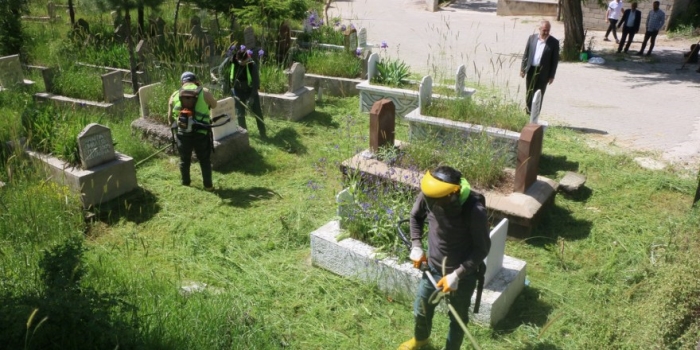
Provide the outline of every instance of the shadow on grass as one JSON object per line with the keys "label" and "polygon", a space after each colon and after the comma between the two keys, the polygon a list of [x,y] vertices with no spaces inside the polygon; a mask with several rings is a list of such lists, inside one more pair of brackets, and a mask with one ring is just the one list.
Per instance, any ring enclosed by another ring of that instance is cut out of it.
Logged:
{"label": "shadow on grass", "polygon": [[275,166],[266,162],[266,161],[256,149],[252,148],[239,154],[231,159],[227,165],[217,170],[218,173],[227,174],[235,172],[239,172],[252,175],[261,175],[275,170]]}
{"label": "shadow on grass", "polygon": [[529,344],[519,349],[526,350],[556,350],[561,349],[561,347],[548,342],[544,342],[546,343]]}
{"label": "shadow on grass", "polygon": [[307,149],[305,145],[302,144],[300,140],[300,136],[296,130],[290,127],[285,127],[275,132],[273,136],[261,141],[267,143],[271,144],[287,153],[294,154],[302,155],[307,153]]}
{"label": "shadow on grass", "polygon": [[325,112],[315,111],[303,118],[303,122],[311,126],[316,125],[322,126],[330,128],[336,129],[340,126],[338,122],[333,120],[333,116]]}
{"label": "shadow on grass", "polygon": [[579,163],[568,160],[567,156],[557,156],[542,154],[540,159],[539,168],[539,175],[540,175],[552,178],[556,176],[557,171],[568,171],[577,172],[579,168]]}
{"label": "shadow on grass", "polygon": [[573,241],[583,239],[589,236],[592,228],[592,222],[575,218],[571,215],[572,212],[555,204],[548,210],[535,230],[535,234],[531,238],[524,239],[528,244],[541,247],[549,243],[556,242],[559,237],[563,238],[569,241]]}
{"label": "shadow on grass", "polygon": [[263,187],[253,187],[249,188],[242,188],[230,189],[226,188],[218,190],[216,192],[223,202],[231,206],[243,208],[248,208],[253,202],[261,200],[267,200],[276,197],[281,198],[279,194],[270,189]]}
{"label": "shadow on grass", "polygon": [[570,200],[578,202],[584,202],[590,198],[593,193],[593,190],[589,188],[584,185],[584,186],[580,187],[576,192],[569,194],[565,192],[560,192],[559,195],[561,195]]}
{"label": "shadow on grass", "polygon": [[86,271],[82,257],[84,250],[81,237],[74,237],[45,251],[38,265],[37,275],[41,278],[35,290],[22,288],[23,294],[16,294],[6,290],[0,293],[0,343],[10,349],[96,349],[135,348],[170,348],[179,341],[175,339],[172,344],[162,344],[156,339],[145,339],[139,332],[138,307],[123,300],[123,294],[100,292],[88,286],[82,286],[80,282]]}
{"label": "shadow on grass", "polygon": [[528,324],[533,326],[542,327],[547,323],[549,316],[554,309],[551,305],[543,301],[539,289],[532,287],[525,287],[515,300],[508,313],[504,319],[497,324],[494,328],[498,333],[505,334],[509,334],[517,330],[519,326]]}
{"label": "shadow on grass", "polygon": [[93,209],[97,219],[109,225],[117,224],[122,218],[134,223],[139,224],[148,221],[159,212],[161,208],[158,202],[158,198],[151,192],[139,186],[138,188],[126,194],[99,206]]}

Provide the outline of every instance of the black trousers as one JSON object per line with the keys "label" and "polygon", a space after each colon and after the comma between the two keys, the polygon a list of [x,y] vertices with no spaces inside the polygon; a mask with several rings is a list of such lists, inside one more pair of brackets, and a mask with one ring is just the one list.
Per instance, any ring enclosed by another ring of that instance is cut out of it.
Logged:
{"label": "black trousers", "polygon": [[605,34],[605,38],[607,39],[611,31],[612,31],[614,37],[617,42],[618,38],[616,31],[616,26],[618,22],[618,20],[616,19],[610,19],[609,17],[608,22],[609,20],[609,25]]}
{"label": "black trousers", "polygon": [[232,89],[233,94],[235,97],[235,107],[238,124],[243,128],[247,130],[247,125],[245,117],[246,113],[246,107],[242,104],[245,103],[250,108],[255,118],[258,129],[261,137],[266,137],[266,128],[263,119],[263,115],[260,103],[260,98],[257,91],[243,91]]}
{"label": "black trousers", "polygon": [[541,75],[540,72],[540,67],[531,67],[528,71],[526,75],[526,100],[527,112],[530,113],[532,105],[534,94],[537,90],[540,90],[543,98],[547,87],[549,82],[548,78]]}
{"label": "black trousers", "polygon": [[[623,49],[623,45],[624,47],[624,52],[627,52],[633,40],[635,33],[634,28],[632,27],[628,27],[624,24],[623,29],[622,37],[619,44],[617,52],[620,53]],[[627,41],[628,36],[629,37],[629,41]]]}
{"label": "black trousers", "polygon": [[192,152],[194,151],[199,161],[202,174],[204,187],[208,188],[213,186],[212,179],[211,152],[211,145],[209,135],[196,132],[185,134],[177,134],[177,143],[180,160],[179,166],[181,174],[182,184],[188,186],[191,184],[190,171]]}
{"label": "black trousers", "polygon": [[651,53],[655,45],[655,41],[659,31],[655,31],[646,31],[645,34],[641,48],[639,52],[639,53],[643,53],[645,49],[648,40],[651,39],[648,54],[652,54]]}

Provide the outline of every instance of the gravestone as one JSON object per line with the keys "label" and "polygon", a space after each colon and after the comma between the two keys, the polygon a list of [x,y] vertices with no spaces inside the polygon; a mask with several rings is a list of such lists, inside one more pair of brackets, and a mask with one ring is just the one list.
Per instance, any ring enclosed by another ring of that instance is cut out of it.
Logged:
{"label": "gravestone", "polygon": [[291,30],[287,21],[286,21],[280,25],[280,26],[277,38],[277,44],[276,59],[278,63],[284,62],[291,46]]}
{"label": "gravestone", "polygon": [[189,23],[190,27],[199,26],[201,26],[201,19],[197,16],[192,16]]}
{"label": "gravestone", "polygon": [[285,71],[285,73],[288,77],[288,89],[287,94],[293,94],[304,87],[305,68],[300,62],[295,62],[290,69]]}
{"label": "gravestone", "polygon": [[376,152],[383,146],[394,146],[395,130],[395,105],[390,99],[382,99],[374,103],[370,111],[370,128],[369,147],[371,152]]}
{"label": "gravestone", "polygon": [[461,96],[464,92],[465,86],[466,73],[466,69],[465,65],[460,65],[457,70],[456,76],[455,91],[457,95],[457,96]]}
{"label": "gravestone", "polygon": [[366,28],[361,28],[358,35],[358,46],[359,48],[363,48],[367,46],[367,32]]}
{"label": "gravestone", "polygon": [[357,32],[355,28],[354,27],[350,27],[345,31],[344,36],[344,44],[346,52],[353,53],[355,53],[357,46],[358,41],[357,36]]}
{"label": "gravestone", "polygon": [[210,117],[212,121],[212,124],[220,124],[226,117],[222,117],[219,121],[214,119],[223,115],[227,115],[230,121],[220,126],[212,128],[212,134],[214,141],[218,141],[238,131],[237,119],[235,112],[235,101],[233,97],[228,97],[222,100],[219,100],[216,107],[210,110]]}
{"label": "gravestone", "polygon": [[337,211],[337,216],[341,218],[341,224],[344,218],[349,217],[352,213],[355,202],[354,197],[350,191],[349,188],[345,188],[337,194],[336,198],[336,202],[338,206]]}
{"label": "gravestone", "polygon": [[190,39],[194,42],[197,47],[197,49],[201,49],[204,47],[206,40],[206,36],[200,24],[196,24],[191,28],[190,35],[191,35]]}
{"label": "gravestone", "polygon": [[220,30],[219,24],[217,19],[214,18],[209,21],[209,31],[210,35],[217,36]]}
{"label": "gravestone", "polygon": [[89,25],[87,21],[81,18],[80,18],[74,23],[72,32],[75,37],[80,40],[85,40],[89,37],[90,33],[90,30]]}
{"label": "gravestone", "polygon": [[490,233],[491,246],[488,254],[485,260],[486,264],[486,271],[484,279],[484,285],[488,285],[491,280],[499,273],[503,266],[505,251],[506,240],[508,231],[508,219],[503,219]]}
{"label": "gravestone", "polygon": [[22,85],[24,81],[21,63],[18,55],[13,55],[11,56],[0,57],[0,86],[3,86],[5,88],[11,88],[17,85]]}
{"label": "gravestone", "polygon": [[89,169],[102,164],[112,161],[116,159],[111,132],[109,128],[99,124],[91,123],[84,128],[77,136],[80,158],[83,169]]}
{"label": "gravestone", "polygon": [[120,100],[124,98],[122,78],[123,77],[123,73],[119,71],[112,71],[114,72],[107,73],[101,76],[102,80],[103,90],[103,94],[105,102],[110,103]]}
{"label": "gravestone", "polygon": [[537,180],[539,161],[541,156],[543,139],[543,126],[538,124],[527,124],[520,133],[520,137],[518,144],[517,159],[513,191],[519,193],[523,193]]}
{"label": "gravestone", "polygon": [[307,17],[304,21],[303,26],[303,32],[306,33],[311,33],[313,29],[313,26],[311,22],[310,18]]}
{"label": "gravestone", "polygon": [[151,50],[150,45],[148,41],[144,39],[140,40],[136,47],[136,52],[138,61],[146,65],[150,64],[151,58]]}
{"label": "gravestone", "polygon": [[361,66],[361,74],[360,79],[367,79],[368,73],[368,62],[369,58],[372,53],[371,49],[367,48],[367,49],[362,51],[361,56],[362,61]]}
{"label": "gravestone", "polygon": [[254,31],[252,27],[253,26],[247,26],[244,30],[244,45],[245,45],[247,49],[254,50],[252,49],[256,47],[256,40]]}
{"label": "gravestone", "polygon": [[537,90],[534,94],[532,103],[532,107],[530,113],[530,123],[538,124],[539,115],[541,110],[542,100],[542,94],[541,90]]}
{"label": "gravestone", "polygon": [[154,36],[164,35],[165,31],[165,21],[161,18],[163,17],[159,17],[157,18],[151,22],[151,35]]}
{"label": "gravestone", "polygon": [[150,116],[150,111],[148,105],[149,102],[156,90],[160,83],[152,84],[140,87],[138,91],[140,107],[140,116],[144,118]]}
{"label": "gravestone", "polygon": [[41,69],[42,78],[44,82],[45,87],[45,91],[49,93],[53,93],[54,91],[54,84],[55,72],[54,68],[46,67]]}
{"label": "gravestone", "polygon": [[56,17],[56,8],[54,3],[50,1],[50,2],[47,3],[47,9],[48,17],[51,19],[55,19]]}
{"label": "gravestone", "polygon": [[419,108],[422,109],[427,107],[431,104],[432,92],[432,79],[429,75],[422,78],[419,88]]}
{"label": "gravestone", "polygon": [[369,57],[367,63],[367,75],[368,81],[370,81],[374,78],[377,73],[377,64],[379,60],[379,55],[376,53],[372,53]]}

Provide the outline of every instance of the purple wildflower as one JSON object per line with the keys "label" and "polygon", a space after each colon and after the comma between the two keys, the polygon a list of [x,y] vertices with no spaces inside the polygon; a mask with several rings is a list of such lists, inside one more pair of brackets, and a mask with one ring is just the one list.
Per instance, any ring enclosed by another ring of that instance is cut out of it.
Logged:
{"label": "purple wildflower", "polygon": [[340,31],[344,31],[348,28],[344,25],[342,25],[340,29],[342,30]]}
{"label": "purple wildflower", "polygon": [[261,48],[258,52],[258,56],[261,57],[263,57],[265,53],[266,52],[262,49]]}
{"label": "purple wildflower", "polygon": [[389,48],[388,47],[388,45],[386,41],[382,41],[381,44],[380,48],[381,47],[383,49]]}
{"label": "purple wildflower", "polygon": [[324,23],[323,19],[319,19],[319,23],[318,21],[319,26],[322,26]]}
{"label": "purple wildflower", "polygon": [[246,51],[246,53],[248,56],[252,56],[253,55],[253,51],[249,49]]}
{"label": "purple wildflower", "polygon": [[335,21],[334,24],[335,27],[337,27],[341,24],[340,23],[339,21]]}
{"label": "purple wildflower", "polygon": [[237,45],[233,44],[228,48],[226,55],[228,56],[232,55],[236,48],[236,46]]}
{"label": "purple wildflower", "polygon": [[246,51],[246,46],[244,45],[240,45],[240,51],[242,52]]}
{"label": "purple wildflower", "polygon": [[353,25],[355,24],[350,24],[350,28],[352,29],[356,29],[357,28]]}
{"label": "purple wildflower", "polygon": [[357,48],[355,52],[356,56],[359,56],[357,57],[361,56],[362,52],[362,49],[361,48]]}

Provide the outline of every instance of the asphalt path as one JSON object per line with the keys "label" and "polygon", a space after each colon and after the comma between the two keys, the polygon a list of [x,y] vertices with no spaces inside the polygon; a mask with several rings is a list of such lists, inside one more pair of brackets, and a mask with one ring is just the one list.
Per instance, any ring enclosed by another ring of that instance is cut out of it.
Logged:
{"label": "asphalt path", "polygon": [[[602,41],[603,32],[589,32],[588,37],[593,39],[593,50],[607,60],[603,65],[584,63],[560,63],[555,80],[548,88],[543,103],[541,118],[553,125],[562,125],[584,130],[607,142],[636,150],[650,151],[665,162],[688,166],[700,165],[700,74],[695,72],[697,65],[688,66],[682,71],[682,52],[690,46],[690,40],[672,40],[660,34],[652,57],[615,54],[616,43]],[[540,17],[523,16],[515,17],[496,16],[496,2],[458,0],[437,12],[425,11],[425,1],[407,0],[349,0],[334,1],[329,12],[330,17],[340,17],[343,23],[368,28],[368,42],[376,46],[373,50],[383,56],[399,58],[407,63],[414,72],[432,75],[434,79],[453,78],[458,66],[466,65],[468,79],[502,92],[508,97],[524,105],[524,80],[518,74],[527,36],[536,32]],[[563,23],[545,17],[552,23],[551,35],[564,42]],[[640,49],[643,33],[638,33],[629,51]],[[388,49],[378,48],[382,41],[387,43]]]}

